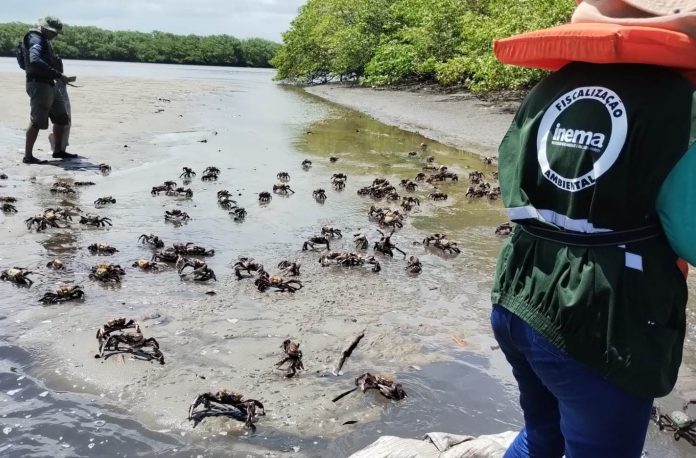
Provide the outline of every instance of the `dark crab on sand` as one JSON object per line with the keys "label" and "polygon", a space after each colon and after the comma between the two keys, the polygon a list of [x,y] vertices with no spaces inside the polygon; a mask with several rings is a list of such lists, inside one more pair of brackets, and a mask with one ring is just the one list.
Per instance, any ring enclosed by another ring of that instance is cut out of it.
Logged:
{"label": "dark crab on sand", "polygon": [[64,285],[57,288],[55,292],[48,292],[38,301],[44,304],[53,304],[76,300],[84,299],[84,292],[81,286],[77,285]]}
{"label": "dark crab on sand", "polygon": [[13,267],[0,272],[0,280],[7,281],[14,283],[21,286],[26,286],[30,287],[33,283],[33,282],[28,276],[32,274],[33,272],[25,268],[17,267]]}
{"label": "dark crab on sand", "polygon": [[[189,410],[188,419],[193,420],[196,416],[201,417],[215,413],[229,413],[233,409],[244,417],[245,426],[252,429],[255,429],[254,421],[257,416],[265,415],[264,405],[259,401],[254,399],[244,399],[243,395],[223,389],[214,393],[209,392],[198,395],[190,405]],[[203,403],[205,410],[196,412],[195,409]]]}
{"label": "dark crab on sand", "polygon": [[289,363],[289,367],[287,369],[286,377],[291,378],[296,375],[298,370],[304,370],[304,366],[302,360],[303,353],[299,348],[301,344],[291,341],[290,339],[286,339],[281,346],[285,354],[285,358],[276,364],[276,367],[280,369],[284,364]]}

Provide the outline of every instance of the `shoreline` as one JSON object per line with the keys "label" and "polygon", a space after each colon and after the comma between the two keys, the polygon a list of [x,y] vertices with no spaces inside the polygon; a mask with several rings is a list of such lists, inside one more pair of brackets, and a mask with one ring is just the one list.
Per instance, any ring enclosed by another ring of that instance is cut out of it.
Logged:
{"label": "shoreline", "polygon": [[415,92],[391,89],[382,90],[335,84],[304,87],[306,93],[365,114],[385,124],[391,125],[406,131],[417,133],[435,141],[482,156],[497,156],[497,148],[512,121],[517,102],[499,104],[495,102],[486,102],[467,92],[443,93],[424,91]]}

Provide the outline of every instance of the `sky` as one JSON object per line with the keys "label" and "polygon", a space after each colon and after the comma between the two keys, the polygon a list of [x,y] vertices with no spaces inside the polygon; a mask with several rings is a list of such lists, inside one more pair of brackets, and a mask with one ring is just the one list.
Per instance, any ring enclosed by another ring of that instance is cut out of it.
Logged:
{"label": "sky", "polygon": [[128,30],[148,32],[155,30],[180,34],[195,34],[199,35],[226,34],[241,38],[259,37],[281,42],[281,32],[286,30],[305,0],[0,0],[0,22],[16,22],[35,23],[38,18],[49,15],[57,16],[67,25],[90,25],[112,30]]}

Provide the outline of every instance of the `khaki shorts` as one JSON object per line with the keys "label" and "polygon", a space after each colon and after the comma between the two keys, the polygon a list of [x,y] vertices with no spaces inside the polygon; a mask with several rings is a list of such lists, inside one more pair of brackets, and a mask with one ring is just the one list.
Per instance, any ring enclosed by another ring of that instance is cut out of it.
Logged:
{"label": "khaki shorts", "polygon": [[29,81],[26,84],[26,91],[30,98],[31,114],[30,112],[31,123],[35,126],[41,129],[47,129],[49,117],[54,124],[61,125],[65,125],[69,124],[69,115],[66,109],[66,101],[61,93],[52,85],[45,83]]}

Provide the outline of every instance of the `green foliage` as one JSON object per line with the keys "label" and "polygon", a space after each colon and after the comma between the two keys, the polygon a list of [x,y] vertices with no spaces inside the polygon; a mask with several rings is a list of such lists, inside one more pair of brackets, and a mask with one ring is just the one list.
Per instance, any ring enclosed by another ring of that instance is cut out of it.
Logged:
{"label": "green foliage", "polygon": [[411,80],[431,80],[445,86],[462,85],[476,91],[525,87],[538,80],[544,72],[501,65],[492,54],[492,40],[547,27],[568,21],[575,4],[573,0],[412,0],[308,0],[283,37],[284,45],[271,63],[278,68],[277,78],[304,83],[324,82],[336,79],[358,79],[363,85],[389,85]]}
{"label": "green foliage", "polygon": [[[156,31],[149,33],[126,31],[110,31],[94,27],[66,26],[65,33],[54,41],[57,52],[63,57],[75,59],[187,64],[262,67],[270,67],[270,61],[281,46],[271,41],[257,38],[242,40],[226,35],[197,36],[193,35],[184,36]],[[17,44],[31,27],[27,24],[15,23],[0,24],[0,56],[13,56]]]}

